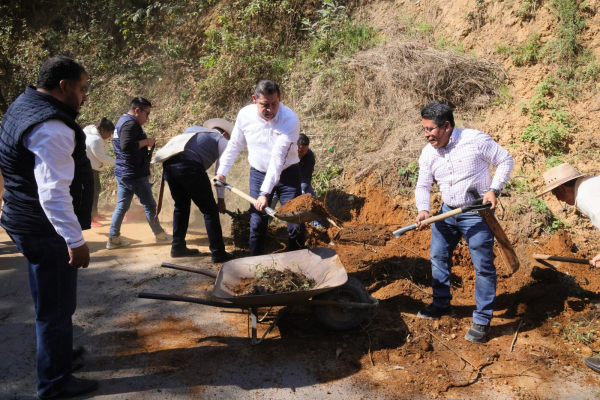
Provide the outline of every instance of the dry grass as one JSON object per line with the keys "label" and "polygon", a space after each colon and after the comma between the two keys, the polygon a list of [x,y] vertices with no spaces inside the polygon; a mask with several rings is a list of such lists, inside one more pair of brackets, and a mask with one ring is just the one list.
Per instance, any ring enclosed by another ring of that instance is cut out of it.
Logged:
{"label": "dry grass", "polygon": [[[322,144],[322,150],[334,145],[335,154],[329,154],[323,151],[317,154],[329,162],[347,165],[346,175],[360,180],[371,175],[376,183],[390,187],[407,187],[412,185],[409,174],[398,175],[398,170],[415,161],[425,144],[420,127],[420,109],[426,104],[437,99],[455,106],[458,119],[468,119],[478,110],[488,105],[497,95],[496,87],[507,78],[503,67],[497,62],[451,51],[435,49],[420,41],[396,42],[380,45],[356,55],[346,63],[338,66],[337,72],[319,76],[312,81],[312,94],[303,113],[311,115],[314,120],[309,120],[306,129],[310,135],[312,130],[321,129],[317,124],[327,118],[337,120],[336,128],[328,135],[313,134]],[[340,84],[340,80],[345,78],[344,84]]]}

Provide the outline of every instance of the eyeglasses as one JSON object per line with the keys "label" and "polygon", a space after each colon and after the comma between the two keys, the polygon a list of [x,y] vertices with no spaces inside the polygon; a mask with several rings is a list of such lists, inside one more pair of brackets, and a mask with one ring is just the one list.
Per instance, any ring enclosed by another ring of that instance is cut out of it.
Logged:
{"label": "eyeglasses", "polygon": [[146,110],[140,108],[140,111],[142,111],[146,113],[148,117],[150,115],[150,111]]}
{"label": "eyeglasses", "polygon": [[438,127],[440,126],[436,126],[434,127],[423,127],[424,132],[426,133],[430,133],[436,129],[440,128]]}

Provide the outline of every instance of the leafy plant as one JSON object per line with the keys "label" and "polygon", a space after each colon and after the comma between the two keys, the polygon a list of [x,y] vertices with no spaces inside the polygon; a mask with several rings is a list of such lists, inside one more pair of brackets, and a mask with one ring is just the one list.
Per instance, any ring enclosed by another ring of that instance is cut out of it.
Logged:
{"label": "leafy plant", "polygon": [[540,52],[542,45],[539,33],[533,31],[528,37],[525,43],[521,46],[516,47],[512,54],[512,60],[515,66],[519,67],[524,66],[529,66],[537,64],[541,58]]}
{"label": "leafy plant", "polygon": [[331,181],[341,173],[341,169],[329,163],[326,167],[327,168],[319,169],[313,174],[313,185],[315,192],[318,197],[328,191],[331,185]]}

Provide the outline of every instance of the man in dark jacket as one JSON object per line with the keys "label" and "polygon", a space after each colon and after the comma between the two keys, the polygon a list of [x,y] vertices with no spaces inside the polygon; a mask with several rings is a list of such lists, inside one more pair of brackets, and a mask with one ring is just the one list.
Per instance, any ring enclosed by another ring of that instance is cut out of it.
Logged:
{"label": "man in dark jacket", "polygon": [[4,116],[0,130],[0,168],[4,177],[6,190],[4,210],[0,223],[28,261],[30,284],[36,314],[38,394],[40,398],[73,397],[93,391],[99,386],[97,381],[76,378],[71,375],[72,359],[83,353],[83,348],[72,349],[73,339],[72,316],[76,308],[77,268],[87,268],[90,261],[89,251],[81,231],[90,228],[94,185],[91,166],[86,154],[85,134],[74,120],[87,96],[88,79],[86,70],[77,61],[61,56],[56,56],[47,60],[40,69],[37,88],[29,87],[10,107]]}
{"label": "man in dark jacket", "polygon": [[112,217],[107,249],[112,249],[129,245],[130,241],[120,237],[120,230],[123,219],[131,204],[134,194],[138,197],[144,209],[149,224],[156,238],[157,243],[170,243],[173,237],[165,233],[163,229],[155,218],[157,206],[152,194],[151,186],[148,179],[150,172],[150,164],[148,148],[152,147],[155,143],[155,138],[148,138],[142,127],[149,119],[152,104],[147,100],[137,96],[131,102],[128,112],[122,115],[116,124],[113,139],[113,146],[116,158],[115,173],[118,189],[118,196],[117,205]]}
{"label": "man in dark jacket", "polygon": [[[304,134],[300,134],[297,144],[298,146],[298,155],[300,159],[299,166],[300,164],[300,177],[302,194],[309,194],[316,197],[316,195],[311,183],[316,161],[315,155],[309,147],[310,145],[310,139]],[[313,223],[314,227],[323,228],[323,221],[314,221]]]}

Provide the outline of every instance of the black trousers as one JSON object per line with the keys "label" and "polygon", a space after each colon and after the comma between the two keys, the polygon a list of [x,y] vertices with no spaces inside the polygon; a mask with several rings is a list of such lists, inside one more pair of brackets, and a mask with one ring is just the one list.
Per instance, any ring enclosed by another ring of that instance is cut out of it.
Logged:
{"label": "black trousers", "polygon": [[188,228],[192,200],[204,215],[205,225],[209,241],[209,248],[213,255],[219,256],[224,254],[225,250],[217,205],[214,198],[210,180],[204,168],[200,163],[186,159],[171,159],[164,163],[165,178],[169,186],[174,202],[173,225],[173,234],[172,249],[182,249],[186,247],[185,239]]}

